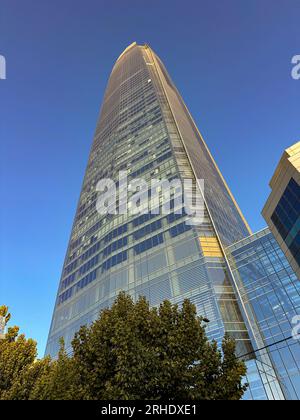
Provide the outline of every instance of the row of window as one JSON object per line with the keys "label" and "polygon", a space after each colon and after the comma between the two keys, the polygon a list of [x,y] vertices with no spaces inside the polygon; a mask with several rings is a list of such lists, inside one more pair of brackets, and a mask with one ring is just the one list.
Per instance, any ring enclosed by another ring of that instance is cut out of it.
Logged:
{"label": "row of window", "polygon": [[[167,215],[167,220],[169,224],[170,222],[170,224],[185,216],[186,216],[186,212],[183,210],[181,214],[179,214],[171,213]],[[173,208],[174,206],[174,199],[173,201]]]}
{"label": "row of window", "polygon": [[149,163],[135,171],[136,172],[132,172],[130,175],[131,178],[135,178],[147,171],[153,167],[153,162],[149,162]]}
{"label": "row of window", "polygon": [[[103,241],[99,241],[90,248],[74,261],[65,268],[64,272],[64,276],[74,270],[78,266],[78,262],[84,261],[99,250]],[[133,238],[136,240],[161,228],[162,224],[160,219],[144,227],[133,233]],[[123,246],[126,246],[128,242],[128,238],[121,238],[105,248],[103,252],[104,257],[115,251]],[[128,231],[128,223],[126,223],[113,230],[103,238],[105,244],[114,238]],[[132,221],[134,227],[144,224],[153,218],[158,216],[155,214],[147,213],[139,216]],[[183,210],[182,214],[176,214],[172,213],[167,216],[168,223],[172,223],[186,215],[186,214]],[[62,289],[64,289],[74,281],[74,273],[62,281]],[[176,236],[182,232],[175,234],[174,228],[171,232],[172,237]],[[174,207],[174,198],[171,201],[171,207]]]}
{"label": "row of window", "polygon": [[141,143],[140,142],[138,146],[141,147],[148,143],[149,141],[148,137],[145,141],[144,139]]}
{"label": "row of window", "polygon": [[164,242],[162,233],[159,234],[154,236],[134,246],[134,251],[136,255],[138,255]]}
{"label": "row of window", "polygon": [[118,236],[122,235],[122,234],[127,232],[128,228],[128,224],[124,224],[114,229],[110,232],[104,237],[104,241],[105,243],[110,242],[110,241]]}
{"label": "row of window", "polygon": [[160,218],[159,220],[153,222],[134,232],[133,235],[134,240],[138,240],[155,231],[161,228],[162,227],[162,223]]}
{"label": "row of window", "polygon": [[139,161],[146,157],[148,155],[148,151],[146,149],[142,154],[138,156],[131,161],[131,164],[134,164]]}
{"label": "row of window", "polygon": [[166,160],[173,156],[171,150],[163,155],[157,158],[156,161],[152,161],[148,163],[142,167],[135,171],[130,174],[131,179],[132,178],[135,178],[139,176],[150,169],[151,169],[154,167],[155,163],[161,163]]}
{"label": "row of window", "polygon": [[155,147],[158,149],[169,143],[169,139],[167,138],[165,139]]}
{"label": "row of window", "polygon": [[72,296],[73,292],[73,287],[70,288],[61,294],[58,299],[58,305],[64,302],[70,298]]}
{"label": "row of window", "polygon": [[158,215],[155,214],[147,213],[142,215],[132,220],[133,226],[136,227],[147,222]]}
{"label": "row of window", "polygon": [[189,225],[188,225],[184,222],[170,228],[170,234],[172,238],[173,238],[188,231],[193,227]]}
{"label": "row of window", "polygon": [[77,272],[75,272],[73,273],[66,278],[61,282],[61,290],[64,290],[65,289],[75,281],[76,279]]}
{"label": "row of window", "polygon": [[172,156],[172,152],[170,151],[161,156],[156,159],[157,163],[160,163],[164,161],[165,160],[166,160]]}
{"label": "row of window", "polygon": [[88,230],[85,233],[85,234],[74,241],[71,242],[70,247],[70,251],[76,248],[80,245],[82,241],[84,236],[88,236],[87,237],[91,235],[99,229],[100,229],[101,225],[102,225],[102,221],[98,221],[97,223]]}
{"label": "row of window", "polygon": [[154,107],[151,111],[152,114],[154,110],[154,117],[150,118],[149,117],[150,112],[146,113],[146,118],[144,114],[140,116],[139,116],[129,123],[123,126],[120,130],[120,127],[118,131],[121,135],[121,133],[129,133],[133,135],[138,131],[152,123],[153,124],[159,113],[159,117],[162,121],[162,119],[159,108],[157,111],[157,113],[155,113],[155,109]]}
{"label": "row of window", "polygon": [[161,122],[163,119],[160,115],[158,116],[155,115],[153,118],[149,119],[135,128],[131,129],[131,131],[130,131],[133,136],[135,134],[143,128],[148,126],[151,125],[155,125]]}
{"label": "row of window", "polygon": [[300,227],[298,226],[299,222],[298,223],[300,212],[300,187],[292,177],[287,187],[277,205],[274,212],[271,217],[271,219],[278,232],[290,250],[300,267]]}
{"label": "row of window", "polygon": [[75,222],[77,222],[80,220],[90,212],[95,206],[95,205],[97,198],[97,193],[93,193],[89,198],[90,203],[87,207],[86,204],[88,203],[83,203],[85,204],[81,205],[80,209],[78,209],[77,215],[75,219]]}
{"label": "row of window", "polygon": [[[79,214],[86,208],[87,204],[87,202],[85,202],[79,206],[78,209],[77,213]],[[95,193],[93,193],[92,196],[89,197],[90,201],[94,201],[96,198],[97,194]]]}
{"label": "row of window", "polygon": [[78,264],[78,263],[82,262],[86,260],[92,255],[96,253],[100,248],[101,244],[101,241],[99,241],[91,247],[78,258],[69,264],[68,264],[64,270],[64,276],[73,271],[77,268]]}
{"label": "row of window", "polygon": [[64,302],[72,297],[73,293],[85,287],[96,279],[98,269],[95,269],[89,273],[74,285],[70,288],[61,294],[58,298],[58,305],[62,304]]}
{"label": "row of window", "polygon": [[295,259],[299,266],[300,268],[300,232],[298,232],[298,233],[289,247],[291,253]]}
{"label": "row of window", "polygon": [[[128,132],[126,135],[124,135],[115,141],[119,144],[123,142],[128,140],[129,134]],[[146,105],[148,105],[148,106],[155,102],[156,100],[153,96],[151,99],[151,94],[150,97],[149,95],[147,99],[146,97]]]}
{"label": "row of window", "polygon": [[79,290],[85,287],[89,284],[96,279],[97,275],[98,268],[89,273],[78,282],[75,286],[77,290]]}
{"label": "row of window", "polygon": [[[78,262],[86,260],[90,256],[92,255],[100,249],[102,241],[100,241],[95,244],[88,250],[79,257],[65,268],[64,272],[64,276],[71,272],[78,266]],[[113,239],[127,232],[128,230],[128,225],[127,223],[114,229],[110,232],[103,238],[103,242],[106,243],[110,242]],[[104,257],[115,251],[123,246],[126,246],[128,242],[128,238],[126,237],[114,242],[105,248],[103,252]],[[151,218],[158,215],[144,214],[133,220],[134,227],[144,223]],[[77,273],[73,273],[73,274],[64,279],[60,288],[64,289],[70,285],[75,279],[73,275]],[[87,271],[83,267],[84,272]],[[83,268],[81,266],[80,270]]]}
{"label": "row of window", "polygon": [[78,261],[77,259],[68,265],[66,267],[64,270],[64,276],[68,274],[74,270],[77,266]]}
{"label": "row of window", "polygon": [[[131,160],[128,149],[124,149],[124,153],[117,158],[117,163],[114,168],[118,170],[118,171],[126,169],[128,167],[128,163],[132,165],[132,169],[134,169],[135,165],[143,162],[139,162],[147,157],[147,162],[149,162],[149,158],[148,155],[157,152],[153,146],[153,151],[150,144],[147,150]],[[157,163],[161,163],[172,155],[170,151],[169,144],[168,144],[161,150],[159,150],[157,159],[156,160]],[[136,142],[131,140],[130,147]],[[150,140],[148,139],[143,142],[144,144]],[[133,171],[133,174],[140,170],[138,169],[137,171]],[[160,149],[157,146],[156,149]],[[142,172],[145,172],[144,168]],[[168,138],[166,142],[168,143]]]}
{"label": "row of window", "polygon": [[120,125],[131,117],[137,114],[142,111],[147,111],[148,110],[150,105],[156,102],[156,96],[154,93],[147,96],[148,97],[144,97],[136,102],[135,102],[130,106],[123,112],[121,117],[119,117],[118,122],[119,126]]}
{"label": "row of window", "polygon": [[[102,223],[102,219],[101,221],[98,221],[99,225],[92,226],[85,234],[84,236],[88,236],[93,232],[101,227]],[[89,179],[88,177],[85,183],[86,187],[83,187],[83,191],[87,186],[88,190],[86,191],[89,191],[91,182],[93,183],[93,186],[95,184],[99,177],[98,174],[95,178],[95,181]],[[70,247],[70,251],[71,251],[79,246],[82,240],[82,238],[78,238],[78,240],[74,241],[71,242]],[[160,147],[164,144],[169,142],[168,138],[164,139],[157,147]],[[74,254],[69,258],[70,262],[74,256]],[[150,140],[148,139],[147,139],[146,142]],[[100,176],[100,178],[102,177],[104,176]],[[161,131],[162,130],[158,131],[161,132]]]}
{"label": "row of window", "polygon": [[282,238],[284,240],[285,240],[289,233],[291,229],[291,223],[287,215],[286,216],[283,210],[282,210],[278,207],[271,217],[271,219],[278,232]]}
{"label": "row of window", "polygon": [[100,241],[96,243],[90,248],[81,255],[80,260],[83,261],[87,260],[89,257],[98,251],[99,251],[101,245],[101,241]]}
{"label": "row of window", "polygon": [[102,264],[102,272],[108,270],[114,266],[123,262],[126,260],[127,260],[127,251],[123,251],[111,257]]}
{"label": "row of window", "polygon": [[124,237],[112,243],[103,250],[103,256],[106,257],[112,253],[113,252],[127,245],[128,243],[128,237]]}
{"label": "row of window", "polygon": [[79,275],[81,275],[88,271],[98,263],[99,261],[100,254],[97,254],[83,265],[80,267],[79,271]]}

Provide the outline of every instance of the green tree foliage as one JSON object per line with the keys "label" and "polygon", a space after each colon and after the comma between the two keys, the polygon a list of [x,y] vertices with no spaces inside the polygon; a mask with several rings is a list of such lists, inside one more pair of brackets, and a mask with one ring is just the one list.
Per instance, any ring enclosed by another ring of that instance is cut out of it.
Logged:
{"label": "green tree foliage", "polygon": [[47,378],[51,371],[52,366],[51,363],[51,359],[48,357],[43,359],[34,361],[33,363],[23,368],[23,369],[15,380],[14,380],[9,392],[6,393],[3,399],[18,400],[26,400],[37,399],[37,393],[38,389],[37,384],[41,378]]}
{"label": "green tree foliage", "polygon": [[197,316],[195,306],[186,299],[181,309],[167,301],[163,302],[158,309],[150,308],[146,299],[140,298],[135,305],[130,297],[121,292],[111,309],[103,310],[98,320],[90,327],[84,327],[77,333],[73,342],[74,358],[75,364],[79,372],[81,385],[80,398],[91,399],[240,399],[247,387],[241,384],[246,372],[245,364],[235,357],[235,343],[226,336],[223,341],[222,352],[217,348],[217,343],[208,341],[201,318]]}
{"label": "green tree foliage", "polygon": [[61,342],[61,346],[57,361],[52,362],[49,370],[46,374],[40,375],[30,395],[30,399],[35,400],[74,400],[78,399],[78,389],[80,387],[78,371],[75,367],[74,360],[72,357],[68,357],[65,351],[63,339]]}
{"label": "green tree foliage", "polygon": [[[60,349],[58,360],[54,361],[49,357],[39,360],[36,359],[37,355],[37,349],[36,342],[31,339],[26,339],[24,335],[19,335],[19,327],[10,327],[2,340],[0,340],[0,400],[14,400],[59,399],[76,399],[76,370],[73,368],[74,364],[74,360],[66,356],[63,340]],[[9,321],[10,315],[6,306],[0,306],[0,313],[6,320],[5,324]]]}
{"label": "green tree foliage", "polygon": [[195,307],[187,299],[180,308],[166,300],[157,308],[150,308],[148,302],[142,297],[135,303],[126,293],[121,293],[111,308],[102,311],[98,319],[89,327],[82,327],[73,340],[73,356],[66,355],[63,342],[57,361],[51,361],[49,357],[35,362],[36,346],[32,340],[27,340],[16,331],[7,336],[0,344],[0,399],[40,399],[45,400],[70,399],[101,400],[110,399],[141,399],[146,400],[169,399],[211,400],[224,399],[239,400],[247,388],[241,383],[246,373],[246,365],[235,357],[235,343],[226,336],[223,341],[222,350],[218,349],[217,343],[208,341],[202,319],[197,316]]}
{"label": "green tree foliage", "polygon": [[8,311],[8,307],[4,305],[3,305],[1,306],[0,307],[0,317],[3,317],[4,319],[4,325],[6,325],[9,321],[11,317],[11,315]]}
{"label": "green tree foliage", "polygon": [[[12,395],[11,393],[13,388],[25,373],[25,371],[31,367],[35,360],[36,356],[36,344],[32,339],[27,340],[24,335],[18,335],[19,331],[19,327],[10,327],[2,340],[0,340],[0,399],[12,399]],[[0,313],[7,321],[11,318],[7,307],[1,305],[0,309]]]}

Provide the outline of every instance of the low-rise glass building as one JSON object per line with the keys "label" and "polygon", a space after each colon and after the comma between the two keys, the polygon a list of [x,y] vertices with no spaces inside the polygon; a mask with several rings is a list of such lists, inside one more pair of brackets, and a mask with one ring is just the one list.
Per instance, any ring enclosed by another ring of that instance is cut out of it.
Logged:
{"label": "low-rise glass building", "polygon": [[[282,390],[286,399],[300,399],[300,336],[295,333],[300,320],[300,281],[291,267],[286,257],[269,229],[265,229],[227,248],[227,253],[230,264],[239,292],[242,301],[252,326],[253,337],[252,342],[256,350],[263,349],[255,352],[257,360],[273,368],[280,382]],[[266,356],[270,361],[265,361]]]}
{"label": "low-rise glass building", "polygon": [[276,239],[299,278],[300,276],[300,141],[285,151],[281,159],[271,180],[270,184],[272,191],[263,210],[263,215]]}

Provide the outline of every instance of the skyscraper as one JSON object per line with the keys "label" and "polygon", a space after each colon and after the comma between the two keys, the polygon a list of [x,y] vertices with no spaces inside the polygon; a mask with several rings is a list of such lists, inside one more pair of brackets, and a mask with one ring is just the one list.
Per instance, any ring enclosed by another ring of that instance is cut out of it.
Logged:
{"label": "skyscraper", "polygon": [[[68,350],[74,334],[81,325],[89,323],[96,319],[101,309],[110,305],[121,290],[125,290],[135,298],[143,294],[154,307],[165,299],[180,303],[187,297],[195,304],[199,313],[210,320],[207,331],[210,338],[220,342],[226,331],[237,340],[237,350],[240,355],[252,353],[255,337],[224,250],[228,246],[250,235],[250,230],[181,97],[160,60],[151,48],[133,43],[123,52],[114,65],[105,94],[84,179],[59,286],[46,352],[53,356],[57,355],[59,338],[63,335]],[[130,215],[118,214],[100,215],[96,208],[98,180],[109,178],[118,183],[120,170],[127,172],[129,183],[141,176],[147,181],[154,177],[161,179],[191,179],[204,200],[204,219],[200,225],[190,225],[187,213],[176,214],[176,204],[173,196],[170,214],[150,214]],[[251,366],[261,398],[280,398],[280,392],[276,388],[267,395],[263,385],[268,379],[261,378],[254,359]],[[204,180],[204,191],[200,184],[197,180]]]}

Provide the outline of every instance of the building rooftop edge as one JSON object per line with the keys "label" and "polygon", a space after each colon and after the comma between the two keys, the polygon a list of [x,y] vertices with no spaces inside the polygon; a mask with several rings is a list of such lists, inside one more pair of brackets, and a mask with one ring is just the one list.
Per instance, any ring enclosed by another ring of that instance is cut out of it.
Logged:
{"label": "building rooftop edge", "polygon": [[238,248],[244,245],[242,244],[244,243],[246,244],[257,238],[264,235],[270,234],[271,232],[270,228],[268,226],[266,227],[265,227],[238,241],[228,246],[227,246],[225,250],[228,252],[232,251],[234,248]]}
{"label": "building rooftop edge", "polygon": [[123,52],[120,55],[116,61],[117,61],[126,53],[131,49],[136,46],[138,45],[136,41],[133,42],[125,48]]}
{"label": "building rooftop edge", "polygon": [[280,176],[282,171],[282,169],[287,161],[292,157],[299,153],[300,153],[300,141],[296,142],[296,143],[285,150],[279,162],[271,179],[269,184],[272,189],[273,189],[276,183],[276,182]]}

